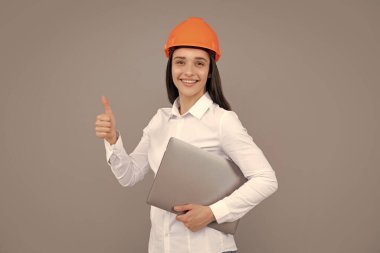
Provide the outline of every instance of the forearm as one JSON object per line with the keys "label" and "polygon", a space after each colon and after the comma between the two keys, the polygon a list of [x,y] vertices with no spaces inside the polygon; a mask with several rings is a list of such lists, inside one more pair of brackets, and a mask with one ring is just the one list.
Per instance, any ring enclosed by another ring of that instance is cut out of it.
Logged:
{"label": "forearm", "polygon": [[107,162],[110,167],[114,175],[122,186],[132,186],[138,182],[143,179],[147,171],[147,162],[146,153],[141,152],[142,143],[140,143],[134,152],[129,155],[126,152],[123,145],[121,136],[119,135],[117,140],[114,145],[111,145],[105,141],[105,145],[106,151]]}
{"label": "forearm", "polygon": [[259,173],[262,174],[251,178],[243,185],[239,189],[235,190],[232,194],[213,204],[209,206],[213,212],[218,223],[229,222],[235,221],[243,216],[265,199],[271,195],[278,189],[278,185],[276,177],[274,171],[268,171],[270,170]]}

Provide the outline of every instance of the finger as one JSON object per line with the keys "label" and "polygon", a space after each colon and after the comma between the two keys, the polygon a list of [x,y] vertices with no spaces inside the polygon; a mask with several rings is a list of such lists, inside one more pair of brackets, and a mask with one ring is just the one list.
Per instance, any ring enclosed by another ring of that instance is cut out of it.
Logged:
{"label": "finger", "polygon": [[176,220],[183,222],[187,221],[186,220],[186,216],[185,215],[187,214],[182,214],[184,215],[178,215],[176,216]]}
{"label": "finger", "polygon": [[111,132],[111,128],[105,127],[95,127],[96,132],[109,133]]}
{"label": "finger", "polygon": [[105,111],[106,114],[112,114],[112,111],[108,101],[106,97],[104,96],[102,96],[102,101]]}
{"label": "finger", "polygon": [[102,121],[111,121],[111,117],[109,115],[105,114],[101,114],[97,116],[97,120]]}
{"label": "finger", "polygon": [[111,127],[111,122],[109,121],[102,121],[98,120],[95,122],[95,126],[100,127]]}
{"label": "finger", "polygon": [[185,205],[175,206],[174,209],[176,211],[187,211],[193,209],[193,205],[191,204],[187,204]]}
{"label": "finger", "polygon": [[96,131],[96,136],[99,138],[105,139],[103,138],[107,137],[107,133],[97,132]]}

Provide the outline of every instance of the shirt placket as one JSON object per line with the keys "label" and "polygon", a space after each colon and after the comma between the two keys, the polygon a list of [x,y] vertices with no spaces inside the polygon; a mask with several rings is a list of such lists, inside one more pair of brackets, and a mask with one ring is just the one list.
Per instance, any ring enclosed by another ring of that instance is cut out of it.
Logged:
{"label": "shirt placket", "polygon": [[[170,252],[173,250],[175,250],[170,247],[170,228],[169,223],[170,225],[170,220],[171,214],[168,212],[165,213],[164,224],[164,248],[165,252]],[[179,116],[176,120],[175,132],[173,137],[179,138],[180,140],[185,118],[181,116]]]}
{"label": "shirt placket", "polygon": [[183,128],[185,118],[181,116],[180,116],[177,121],[177,123],[175,135],[174,137],[179,138],[177,139],[181,139],[182,130]]}

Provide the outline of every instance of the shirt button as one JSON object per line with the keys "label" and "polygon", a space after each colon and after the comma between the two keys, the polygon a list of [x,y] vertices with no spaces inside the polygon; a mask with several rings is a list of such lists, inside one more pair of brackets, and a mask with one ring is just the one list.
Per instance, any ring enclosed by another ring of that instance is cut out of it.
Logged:
{"label": "shirt button", "polygon": [[168,237],[169,233],[165,233],[165,237]]}

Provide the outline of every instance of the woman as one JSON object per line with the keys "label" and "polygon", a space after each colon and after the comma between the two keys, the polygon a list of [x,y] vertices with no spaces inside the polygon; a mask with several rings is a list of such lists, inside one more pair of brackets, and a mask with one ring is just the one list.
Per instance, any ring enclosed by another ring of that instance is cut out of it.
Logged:
{"label": "woman", "polygon": [[98,115],[96,122],[96,136],[104,139],[107,161],[120,184],[124,186],[131,186],[142,179],[150,168],[156,173],[170,137],[175,137],[221,156],[232,159],[240,168],[248,181],[230,195],[208,206],[204,206],[194,203],[175,206],[176,211],[184,211],[185,214],[177,215],[155,207],[151,207],[151,226],[149,245],[149,252],[196,252],[207,253],[236,252],[237,249],[233,235],[225,234],[206,226],[211,222],[215,221],[219,223],[234,221],[240,218],[259,203],[277,190],[277,181],[273,170],[260,149],[254,143],[223,95],[218,69],[216,64],[221,54],[217,37],[212,28],[200,18],[190,18],[175,27],[171,33],[165,46],[165,52],[168,58],[166,77],[166,85],[169,99],[173,108],[160,108],[143,131],[143,136],[134,151],[128,155],[123,147],[122,140],[120,134],[116,129],[115,119],[106,97],[102,97],[105,113]]}

